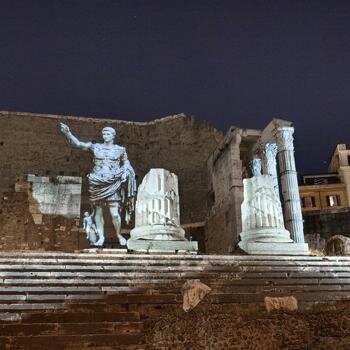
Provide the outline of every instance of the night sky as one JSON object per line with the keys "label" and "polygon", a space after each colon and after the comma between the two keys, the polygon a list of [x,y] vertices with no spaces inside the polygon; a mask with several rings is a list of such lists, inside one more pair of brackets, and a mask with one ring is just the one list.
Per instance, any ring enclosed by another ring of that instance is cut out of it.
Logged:
{"label": "night sky", "polygon": [[329,158],[338,140],[350,144],[350,1],[301,1],[295,0],[283,1],[147,0],[109,1],[105,0],[63,1],[46,0],[0,1],[0,110],[114,118],[125,120],[145,121],[182,112],[206,120],[224,132],[232,125],[262,129],[274,116],[293,121],[296,128],[296,155],[299,172],[306,173],[326,171]]}

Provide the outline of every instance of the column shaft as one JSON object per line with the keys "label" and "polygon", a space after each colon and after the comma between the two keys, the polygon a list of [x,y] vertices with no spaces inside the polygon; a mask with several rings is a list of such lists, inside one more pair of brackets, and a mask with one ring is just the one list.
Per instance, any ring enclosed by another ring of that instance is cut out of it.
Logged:
{"label": "column shaft", "polygon": [[293,136],[294,128],[292,127],[279,127],[276,131],[276,136],[278,151],[278,157],[281,179],[281,187],[284,204],[285,220],[285,226],[290,232],[295,243],[304,243],[303,221],[300,200],[294,154]]}

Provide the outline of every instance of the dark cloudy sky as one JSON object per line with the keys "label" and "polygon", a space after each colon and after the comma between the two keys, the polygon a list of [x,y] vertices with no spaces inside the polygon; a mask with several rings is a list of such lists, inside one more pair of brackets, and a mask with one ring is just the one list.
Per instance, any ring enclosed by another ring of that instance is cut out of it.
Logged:
{"label": "dark cloudy sky", "polygon": [[224,131],[231,125],[261,128],[274,116],[294,121],[296,129],[297,164],[300,172],[312,172],[325,171],[331,153],[338,140],[350,144],[350,1],[308,1],[290,0],[286,1],[146,0],[111,1],[107,0],[61,1],[50,0],[0,1],[0,110],[6,110],[102,117],[142,121],[182,112],[210,121],[214,126]]}

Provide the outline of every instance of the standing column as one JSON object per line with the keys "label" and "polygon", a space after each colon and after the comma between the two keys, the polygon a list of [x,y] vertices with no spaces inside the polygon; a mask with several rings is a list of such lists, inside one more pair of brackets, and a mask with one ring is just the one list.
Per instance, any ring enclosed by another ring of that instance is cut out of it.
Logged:
{"label": "standing column", "polygon": [[279,164],[281,179],[281,183],[282,193],[284,201],[285,221],[286,228],[289,230],[295,243],[304,243],[303,221],[300,200],[294,154],[293,135],[294,131],[294,127],[280,127],[276,129],[275,134],[277,142]]}
{"label": "standing column", "polygon": [[276,143],[266,143],[263,148],[263,173],[271,176],[273,180],[274,188],[274,189],[278,199],[279,197],[279,186],[278,182],[277,165],[276,157],[277,155],[277,147]]}

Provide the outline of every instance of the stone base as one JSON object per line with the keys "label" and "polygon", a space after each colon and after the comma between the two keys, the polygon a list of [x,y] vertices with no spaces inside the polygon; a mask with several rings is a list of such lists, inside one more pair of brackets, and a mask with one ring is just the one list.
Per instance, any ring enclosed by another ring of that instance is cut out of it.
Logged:
{"label": "stone base", "polygon": [[144,252],[165,251],[173,252],[177,251],[186,252],[191,252],[196,253],[198,250],[198,242],[194,241],[177,241],[171,240],[173,241],[155,240],[135,240],[129,239],[127,242],[127,246],[129,250],[139,251]]}
{"label": "stone base", "polygon": [[308,244],[306,243],[277,243],[249,242],[245,243],[243,242],[239,242],[239,247],[247,253],[251,255],[309,255]]}
{"label": "stone base", "polygon": [[159,240],[169,241],[173,240],[176,241],[180,241],[185,240],[185,233],[184,229],[179,226],[166,225],[160,224],[154,224],[141,226],[136,227],[130,231],[130,238],[133,240],[149,240],[154,241],[152,240],[161,241]]}
{"label": "stone base", "polygon": [[240,234],[241,239],[244,244],[257,242],[272,243],[293,243],[293,241],[290,237],[290,232],[283,228],[267,227],[263,227],[261,228],[257,228],[249,230],[243,231]]}

